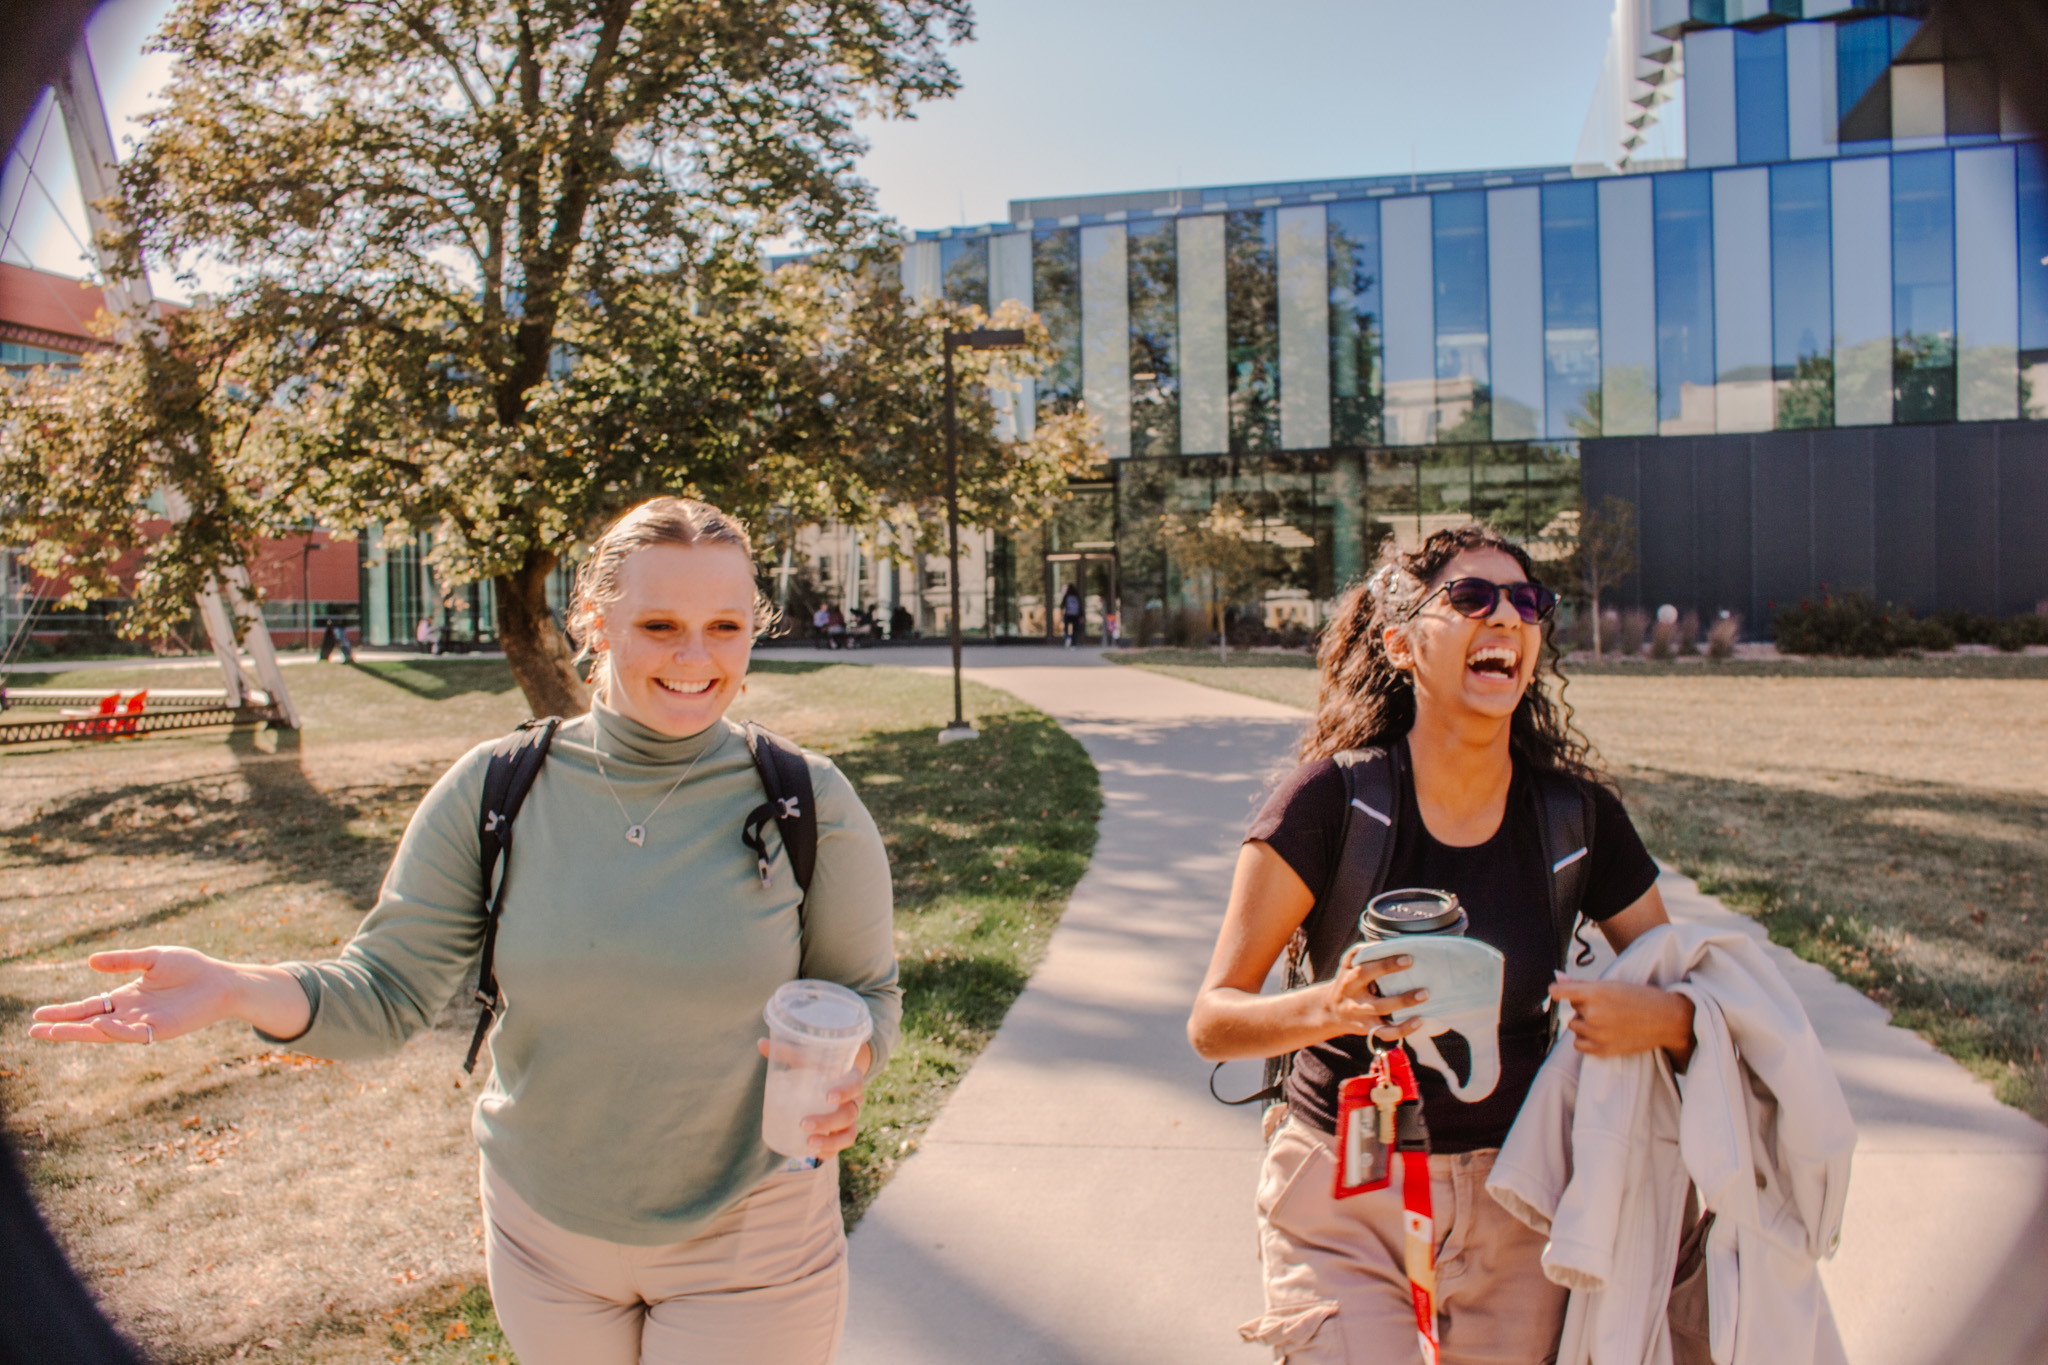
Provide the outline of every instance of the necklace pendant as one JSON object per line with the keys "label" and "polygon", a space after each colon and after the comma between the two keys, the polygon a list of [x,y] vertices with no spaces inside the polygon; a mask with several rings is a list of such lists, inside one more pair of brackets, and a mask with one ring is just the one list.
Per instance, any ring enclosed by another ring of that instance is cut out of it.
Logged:
{"label": "necklace pendant", "polygon": [[636,847],[643,846],[646,836],[645,824],[633,824],[626,829],[625,836],[627,841]]}

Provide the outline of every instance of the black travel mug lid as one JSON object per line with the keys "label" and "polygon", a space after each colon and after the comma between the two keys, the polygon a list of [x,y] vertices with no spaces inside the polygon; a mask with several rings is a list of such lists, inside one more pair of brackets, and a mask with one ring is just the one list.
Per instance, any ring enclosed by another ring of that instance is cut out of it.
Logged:
{"label": "black travel mug lid", "polygon": [[1457,931],[1465,918],[1455,894],[1426,888],[1406,888],[1384,892],[1372,898],[1362,919],[1362,927],[1368,936],[1377,937]]}

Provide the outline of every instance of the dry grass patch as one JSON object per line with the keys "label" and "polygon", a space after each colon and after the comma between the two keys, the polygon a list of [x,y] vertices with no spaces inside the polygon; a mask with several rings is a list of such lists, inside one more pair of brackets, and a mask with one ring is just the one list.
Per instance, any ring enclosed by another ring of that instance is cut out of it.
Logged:
{"label": "dry grass patch", "polygon": [[[306,727],[299,735],[212,732],[5,753],[0,764],[0,1099],[51,1223],[121,1324],[163,1362],[214,1361],[245,1352],[313,1363],[510,1361],[484,1289],[470,1110],[478,1083],[459,1072],[473,1013],[460,1005],[396,1055],[369,1063],[318,1063],[266,1046],[245,1028],[222,1027],[153,1048],[59,1048],[26,1039],[31,1006],[103,988],[82,960],[98,947],[173,941],[245,961],[321,957],[344,940],[370,905],[404,823],[428,786],[461,752],[515,725],[526,709],[501,662],[451,660],[291,671]],[[857,1217],[991,1034],[1035,963],[1091,848],[1098,791],[1084,752],[1044,716],[985,689],[969,695],[988,738],[941,750],[931,735],[951,712],[947,682],[894,670],[761,662],[743,711],[834,755],[863,792],[892,849],[907,994],[905,1047],[870,1091],[868,1131],[844,1164],[844,1204]],[[98,671],[41,678],[54,686],[207,686],[209,671]]]}

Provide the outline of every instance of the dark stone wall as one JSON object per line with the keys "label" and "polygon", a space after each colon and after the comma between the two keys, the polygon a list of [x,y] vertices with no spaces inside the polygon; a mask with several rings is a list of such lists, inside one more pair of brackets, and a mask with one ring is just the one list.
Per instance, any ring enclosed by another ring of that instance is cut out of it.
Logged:
{"label": "dark stone wall", "polygon": [[1711,618],[1723,610],[1742,613],[1751,634],[1764,635],[1773,605],[1814,597],[1823,590],[1860,591],[1924,614],[1951,608],[2006,615],[2027,611],[2048,597],[2048,421],[2016,422],[1696,436],[1591,439],[1581,442],[1583,492],[1592,505],[1613,494],[1635,505],[1640,531],[1640,567],[1609,602],[1652,610],[1666,602]]}

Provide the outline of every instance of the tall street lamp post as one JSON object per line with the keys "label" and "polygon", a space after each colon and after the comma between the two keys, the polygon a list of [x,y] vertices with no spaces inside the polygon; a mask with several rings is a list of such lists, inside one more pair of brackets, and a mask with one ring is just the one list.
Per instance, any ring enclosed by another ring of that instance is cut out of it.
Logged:
{"label": "tall street lamp post", "polygon": [[1020,348],[1027,343],[1022,329],[982,329],[961,332],[949,331],[944,336],[943,357],[944,393],[944,434],[946,461],[949,552],[950,635],[955,713],[952,723],[938,734],[941,743],[978,738],[978,733],[964,718],[961,672],[962,641],[958,528],[958,459],[956,437],[956,384],[953,363],[954,349],[987,350]]}

